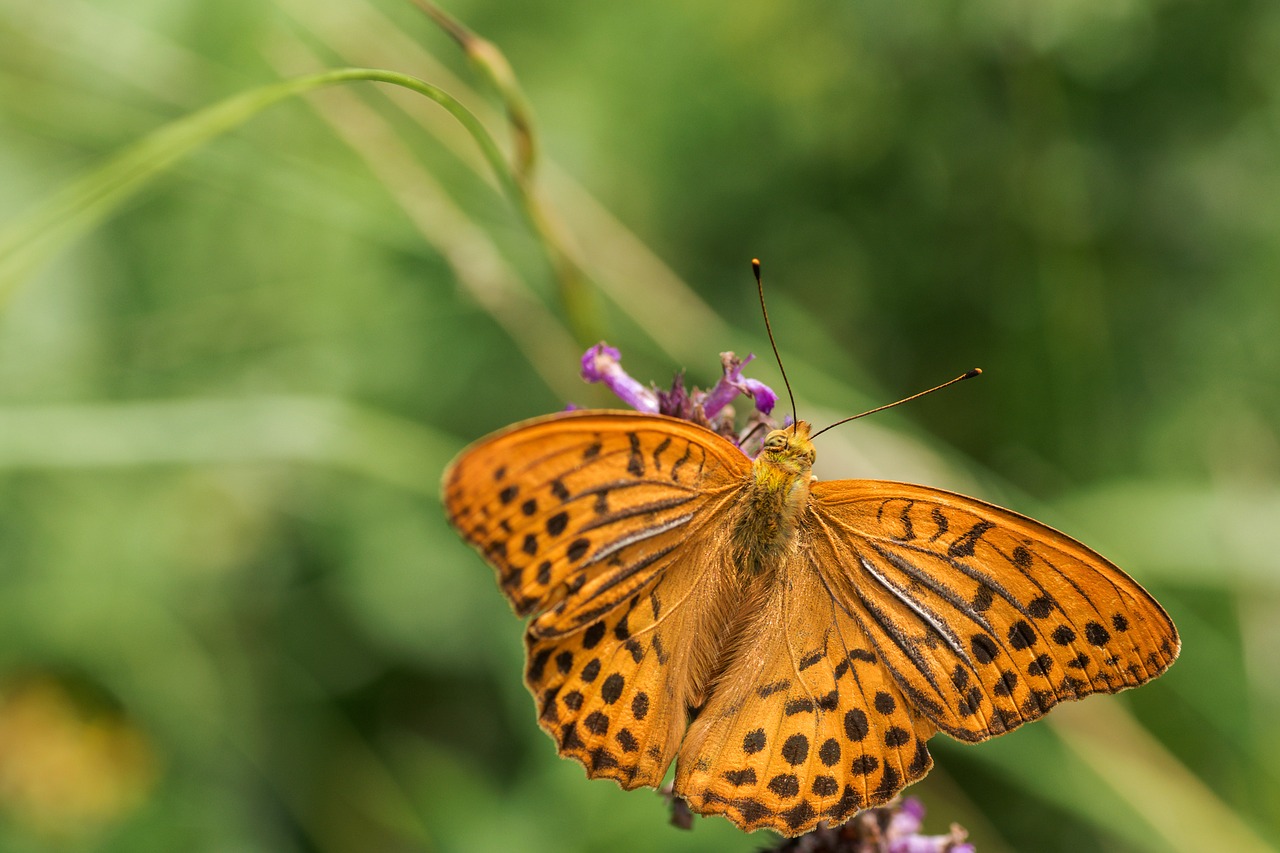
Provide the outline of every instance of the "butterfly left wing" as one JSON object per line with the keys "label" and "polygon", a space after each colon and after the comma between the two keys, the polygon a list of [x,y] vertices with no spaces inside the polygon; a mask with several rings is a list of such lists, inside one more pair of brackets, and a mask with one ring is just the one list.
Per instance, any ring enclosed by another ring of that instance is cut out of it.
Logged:
{"label": "butterfly left wing", "polygon": [[1086,546],[1039,522],[981,501],[922,486],[863,480],[816,482],[812,489],[811,528],[814,541],[841,564],[824,566],[833,595],[865,631],[879,657],[915,707],[942,730],[962,741],[980,741],[1042,716],[1056,703],[1100,692],[1112,693],[1147,682],[1165,671],[1177,657],[1180,644],[1176,628],[1160,605],[1128,575]]}
{"label": "butterfly left wing", "polygon": [[538,702],[539,723],[557,743],[561,754],[581,762],[591,777],[611,778],[627,789],[661,784],[687,726],[687,708],[698,705],[714,656],[712,652],[726,628],[724,601],[731,597],[734,576],[723,541],[691,532],[689,545],[681,550],[679,563],[667,569],[632,596],[584,628],[565,634],[542,636],[532,626],[526,636],[527,658],[526,683]]}
{"label": "butterfly left wing", "polygon": [[519,615],[537,614],[531,626],[539,636],[556,636],[580,629],[637,592],[671,563],[692,529],[707,521],[709,511],[750,469],[750,461],[732,444],[710,431],[676,418],[622,411],[579,411],[532,419],[502,430],[468,447],[451,463],[443,478],[444,504],[450,523],[496,568],[499,584]]}
{"label": "butterfly left wing", "polygon": [[461,453],[444,477],[445,506],[451,522],[494,565],[501,586],[519,615],[536,614],[526,633],[526,683],[538,704],[540,724],[556,742],[560,753],[581,762],[591,777],[613,778],[626,788],[660,783],[686,725],[685,710],[704,683],[713,645],[722,629],[726,550],[713,529],[751,465],[742,452],[718,435],[685,421],[630,412],[576,412],[524,422],[481,441]]}

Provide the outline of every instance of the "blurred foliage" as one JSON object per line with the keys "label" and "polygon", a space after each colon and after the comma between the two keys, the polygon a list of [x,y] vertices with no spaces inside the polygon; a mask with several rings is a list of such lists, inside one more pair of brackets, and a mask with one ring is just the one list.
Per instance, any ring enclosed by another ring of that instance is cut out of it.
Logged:
{"label": "blurred foliage", "polygon": [[[746,261],[763,257],[775,328],[805,416],[823,422],[982,365],[983,380],[823,436],[825,476],[888,476],[974,492],[1062,526],[1116,559],[1163,601],[1183,631],[1184,656],[1162,680],[1119,698],[1094,698],[983,746],[934,741],[938,768],[915,789],[936,821],[965,824],[980,850],[1266,850],[1280,843],[1280,672],[1280,427],[1280,5],[1176,0],[780,4],[756,0],[690,4],[459,0],[448,9],[505,52],[538,118],[547,233],[560,233],[589,278],[576,283],[500,192],[471,141],[438,106],[363,83],[285,103],[197,152],[7,294],[0,336],[0,848],[22,851],[739,850],[760,845],[719,819],[673,830],[658,797],[585,780],[538,730],[521,681],[521,631],[482,564],[446,527],[437,500],[439,471],[463,443],[525,416],[608,399],[575,380],[579,345],[607,335],[635,374],[664,382],[679,367],[704,385],[715,379],[720,350],[767,352]],[[0,223],[19,223],[59,189],[148,133],[219,100],[286,76],[354,64],[416,74],[469,103],[501,137],[506,121],[455,44],[409,4],[388,0],[65,0],[0,3]],[[755,375],[778,382],[763,358]]]}

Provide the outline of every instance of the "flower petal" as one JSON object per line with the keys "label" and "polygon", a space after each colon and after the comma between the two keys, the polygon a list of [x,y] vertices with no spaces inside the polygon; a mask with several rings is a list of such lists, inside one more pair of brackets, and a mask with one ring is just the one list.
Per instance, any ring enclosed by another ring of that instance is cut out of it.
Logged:
{"label": "flower petal", "polygon": [[764,414],[770,414],[777,401],[777,394],[768,386],[759,380],[747,379],[742,382],[746,392],[752,397],[758,411]]}
{"label": "flower petal", "polygon": [[657,392],[651,387],[647,387],[626,373],[620,363],[620,352],[602,341],[588,349],[584,354],[581,361],[581,375],[584,380],[591,383],[603,382],[624,402],[639,412],[656,413],[660,410]]}
{"label": "flower petal", "polygon": [[744,393],[752,397],[757,409],[765,414],[769,413],[776,402],[777,396],[768,386],[758,380],[744,379],[742,375],[742,368],[754,359],[754,354],[750,354],[745,358],[739,360],[733,352],[723,352],[721,356],[723,375],[715,387],[708,393],[702,403],[704,412],[708,418],[712,418],[739,394]]}

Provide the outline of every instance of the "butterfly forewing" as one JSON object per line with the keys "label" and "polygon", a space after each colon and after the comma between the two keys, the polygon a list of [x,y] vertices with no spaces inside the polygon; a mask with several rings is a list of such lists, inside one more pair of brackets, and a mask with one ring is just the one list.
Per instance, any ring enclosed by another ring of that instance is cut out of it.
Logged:
{"label": "butterfly forewing", "polygon": [[706,683],[718,640],[725,628],[725,586],[735,578],[724,549],[694,536],[690,546],[680,551],[680,559],[618,606],[585,627],[569,633],[539,637],[532,628],[527,634],[527,684],[537,699],[541,724],[558,743],[561,753],[580,761],[591,775],[616,779],[624,788],[660,784],[687,726],[686,709],[700,703],[699,688]]}
{"label": "butterfly forewing", "polygon": [[737,449],[705,430],[675,419],[620,412],[603,414],[589,412],[562,414],[519,424],[470,447],[457,458],[444,477],[445,504],[451,523],[497,568],[499,583],[519,614],[539,613],[533,625],[536,634],[549,636],[582,628],[630,597],[677,557],[676,551],[692,530],[707,522],[711,503],[749,470],[750,463]]}
{"label": "butterfly forewing", "polygon": [[961,740],[979,741],[1041,716],[1058,702],[1098,692],[1113,692],[1149,681],[1167,669],[1179,653],[1178,633],[1164,611],[1138,584],[1097,553],[1047,526],[995,506],[947,492],[907,484],[850,480],[814,484],[815,548],[844,564],[845,571],[832,577],[832,592],[864,628],[878,655],[916,707],[944,731]]}

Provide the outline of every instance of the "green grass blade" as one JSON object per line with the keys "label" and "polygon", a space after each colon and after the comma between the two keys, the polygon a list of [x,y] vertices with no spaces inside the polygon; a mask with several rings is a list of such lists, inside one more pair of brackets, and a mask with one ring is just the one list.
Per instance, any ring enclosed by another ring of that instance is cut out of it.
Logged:
{"label": "green grass blade", "polygon": [[260,112],[284,100],[325,86],[356,81],[382,82],[410,89],[440,104],[469,132],[511,199],[519,201],[519,194],[505,159],[491,135],[471,112],[442,89],[412,76],[378,69],[343,68],[286,80],[238,94],[167,125],[110,158],[107,162],[68,185],[26,216],[0,231],[0,303],[8,299],[16,287],[56,253],[96,226],[150,182],[183,157],[219,135],[239,127]]}

